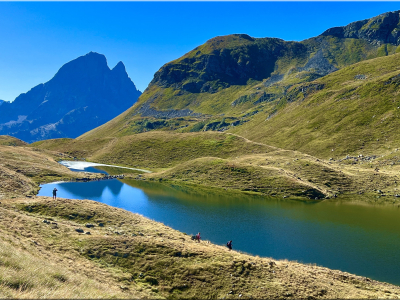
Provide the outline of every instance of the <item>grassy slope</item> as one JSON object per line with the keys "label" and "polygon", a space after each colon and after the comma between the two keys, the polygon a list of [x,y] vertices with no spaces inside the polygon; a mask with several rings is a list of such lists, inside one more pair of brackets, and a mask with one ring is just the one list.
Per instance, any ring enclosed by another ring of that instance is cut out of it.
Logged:
{"label": "grassy slope", "polygon": [[[247,255],[205,242],[198,243],[191,240],[189,236],[135,214],[92,201],[59,199],[55,201],[49,198],[39,197],[32,199],[24,198],[2,201],[0,208],[1,221],[0,230],[2,238],[0,244],[1,258],[0,271],[2,275],[0,283],[0,296],[18,298],[58,297],[79,298],[113,297],[120,298],[186,298],[190,297],[213,298],[280,298],[284,297],[305,298],[309,297],[320,298],[400,298],[400,288],[343,272],[315,266],[286,261],[279,261]],[[76,228],[83,228],[92,234],[78,234]],[[85,228],[87,222],[93,224],[94,228]],[[42,223],[43,219],[50,220],[50,224]]]}
{"label": "grassy slope", "polygon": [[[64,152],[75,157],[82,153],[86,159],[97,162],[149,169],[160,172],[145,177],[151,180],[165,180],[191,184],[199,184],[204,186],[219,187],[279,196],[296,196],[310,198],[332,196],[335,192],[326,188],[324,184],[313,184],[300,178],[284,166],[284,170],[278,165],[270,166],[256,160],[264,160],[267,154],[272,152],[276,153],[277,149],[263,144],[255,143],[234,135],[215,132],[185,133],[152,132],[118,138],[102,140],[63,140],[57,139],[32,144],[31,146]],[[280,162],[284,160],[292,161],[296,155],[288,151],[279,158]],[[317,164],[312,169],[320,169],[325,167]],[[242,162],[237,161],[246,157],[250,159]]]}
{"label": "grassy slope", "polygon": [[0,145],[11,146],[22,146],[27,145],[27,143],[17,138],[10,136],[4,135],[0,135]]}
{"label": "grassy slope", "polygon": [[[329,62],[337,68],[341,68],[364,60],[395,53],[396,46],[384,44],[380,47],[387,50],[383,51],[363,40],[353,39],[341,39],[329,36],[321,36],[300,42],[287,42],[279,39],[265,38],[254,39],[243,35],[229,35],[211,39],[183,56],[166,64],[155,74],[155,78],[134,106],[110,122],[83,135],[91,139],[106,136],[120,136],[152,130],[152,126],[146,127],[147,123],[155,120],[150,117],[142,117],[136,114],[137,109],[147,101],[152,100],[151,107],[159,110],[180,109],[189,109],[194,112],[203,114],[201,118],[175,118],[171,120],[163,120],[163,125],[156,128],[160,130],[168,130],[189,131],[198,122],[210,123],[222,120],[221,113],[235,121],[240,120],[248,121],[253,118],[247,115],[257,111],[275,111],[276,105],[270,106],[270,101],[282,99],[287,89],[293,85],[311,81],[320,75],[314,74],[312,70],[306,71],[301,69],[310,57],[322,49]],[[223,72],[218,76],[203,66],[208,57],[218,57],[219,64],[232,65],[232,69],[241,68],[243,63],[250,63],[253,73],[246,69],[247,81],[241,83],[231,82],[232,78],[224,78]],[[182,87],[186,84],[204,80],[216,88],[211,92],[188,92]],[[283,80],[276,84],[268,85],[269,76],[279,75],[283,76]],[[256,101],[263,97],[264,91],[270,100],[254,105]],[[222,78],[215,79],[215,75]]]}
{"label": "grassy slope", "polygon": [[[54,159],[55,154],[50,155],[47,151],[39,149],[33,150],[31,148],[8,146],[0,146],[0,199],[24,194],[25,195],[35,195],[39,189],[38,184],[40,183],[61,180],[67,180],[79,177],[79,174],[71,171],[67,168],[57,163]],[[64,157],[63,155],[59,157]]]}
{"label": "grassy slope", "polygon": [[[155,131],[118,138],[108,138],[92,140],[83,139],[69,140],[56,139],[32,144],[31,146],[68,153],[69,155],[97,162],[153,170],[153,174],[141,175],[142,178],[172,182],[182,184],[197,185],[234,190],[248,191],[280,197],[299,197],[303,199],[357,195],[358,199],[369,202],[384,202],[399,201],[393,196],[400,193],[398,186],[399,179],[398,175],[399,167],[391,164],[387,157],[364,160],[357,158],[327,161],[296,151],[284,150],[253,142],[231,134],[215,132],[183,133],[158,132]],[[377,190],[382,190],[389,197],[381,197]],[[125,175],[137,178],[133,173]],[[391,160],[397,160],[392,154]]]}
{"label": "grassy slope", "polygon": [[[400,142],[400,136],[396,129],[399,125],[400,108],[400,99],[398,95],[399,80],[396,76],[400,73],[400,54],[375,59],[359,63],[345,68],[313,82],[325,85],[324,89],[313,93],[305,98],[299,91],[301,87],[293,88],[293,92],[297,97],[297,101],[290,103],[283,103],[284,108],[267,120],[268,112],[256,115],[252,121],[242,126],[230,130],[254,140],[289,149],[294,149],[321,157],[340,157],[347,154],[359,155],[387,154],[397,148]],[[366,80],[359,80],[356,76],[361,74],[366,75]]]}
{"label": "grassy slope", "polygon": [[[197,118],[189,117],[167,120],[158,120],[149,117],[143,118],[133,114],[138,104],[108,123],[85,134],[80,139],[91,140],[107,136],[118,137],[154,130],[182,132],[209,130],[214,123],[214,130],[227,130],[255,141],[287,149],[299,150],[312,155],[325,158],[359,154],[370,155],[385,154],[397,147],[400,137],[397,133],[398,119],[400,103],[397,90],[400,79],[396,78],[399,73],[400,53],[361,62],[342,69],[310,83],[306,82],[310,79],[307,74],[288,74],[283,82],[267,87],[261,82],[253,81],[243,86],[231,86],[216,93],[180,94],[170,88],[151,86],[141,98],[142,103],[156,94],[165,95],[156,99],[163,105],[165,109],[189,108],[207,114]],[[254,104],[265,92],[271,100]],[[321,86],[321,90],[305,90],[312,86]],[[187,96],[192,99],[189,106],[185,105]],[[237,105],[231,104],[241,98]],[[236,122],[241,124],[232,126]]]}
{"label": "grassy slope", "polygon": [[290,196],[303,196],[311,198],[322,198],[326,196],[313,187],[309,186],[298,180],[287,175],[278,169],[266,167],[262,168],[248,164],[244,164],[228,160],[206,157],[187,162],[179,165],[164,172],[152,174],[145,177],[152,179],[165,180],[173,181],[178,183],[202,185],[210,187],[248,191],[261,193],[271,195]]}
{"label": "grassy slope", "polygon": [[234,157],[246,154],[255,153],[265,153],[273,150],[276,148],[260,144],[247,142],[244,138],[216,132],[186,133],[188,134],[168,132],[150,132],[146,133],[133,135],[116,138],[90,139],[64,140],[57,139],[34,143],[29,146],[36,148],[52,150],[66,153],[79,158],[86,158],[97,162],[122,165],[123,166],[139,167],[152,169],[167,168],[183,162],[198,158],[205,156],[214,156],[222,158]]}
{"label": "grassy slope", "polygon": [[342,199],[349,199],[372,203],[399,203],[399,199],[394,196],[400,194],[398,168],[379,160],[368,162],[356,161],[352,159],[340,161],[325,161],[296,151],[279,150],[264,154],[246,155],[230,159],[208,158],[203,158],[183,163],[165,171],[146,175],[143,177],[153,180],[166,181],[180,184],[212,187],[233,190],[249,191],[280,198],[284,197],[306,199],[338,197]]}

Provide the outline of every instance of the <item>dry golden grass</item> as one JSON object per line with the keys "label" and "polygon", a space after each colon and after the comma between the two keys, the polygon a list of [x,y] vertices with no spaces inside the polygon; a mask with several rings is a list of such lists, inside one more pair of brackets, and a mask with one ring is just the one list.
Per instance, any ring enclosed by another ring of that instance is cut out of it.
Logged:
{"label": "dry golden grass", "polygon": [[[199,243],[192,241],[190,237],[162,224],[123,210],[92,201],[59,199],[55,201],[44,196],[30,199],[23,198],[3,200],[0,206],[0,233],[3,239],[0,244],[1,274],[0,296],[24,298],[108,298],[112,297],[125,298],[238,298],[312,298],[400,298],[400,287],[339,271],[316,266],[251,256],[203,241]],[[76,233],[77,227],[89,231],[91,235]],[[89,222],[95,226],[89,229],[84,226]],[[42,223],[43,219],[49,220],[50,224]]]}
{"label": "dry golden grass", "polygon": [[10,136],[4,135],[0,135],[0,145],[11,146],[23,146],[27,145],[27,143],[17,138]]}
{"label": "dry golden grass", "polygon": [[0,243],[0,272],[1,276],[0,285],[0,298],[26,298],[30,299],[49,298],[64,298],[68,299],[75,298],[120,298],[124,297],[122,291],[108,284],[81,274],[72,268],[68,268],[61,257],[59,262],[39,254],[33,255],[26,250],[18,249],[17,246],[2,240]]}
{"label": "dry golden grass", "polygon": [[[62,246],[52,250],[53,243],[57,242],[57,238],[63,238],[68,227],[60,224],[56,225],[42,223],[42,218],[29,216],[22,214],[12,206],[7,206],[7,200],[3,200],[0,206],[0,233],[2,237],[0,244],[0,298],[28,298],[32,299],[43,298],[144,298],[147,294],[138,292],[131,292],[129,297],[127,295],[117,282],[112,282],[111,276],[93,264],[79,257],[67,242]],[[64,231],[59,231],[60,226]],[[58,230],[57,234],[53,233]]]}

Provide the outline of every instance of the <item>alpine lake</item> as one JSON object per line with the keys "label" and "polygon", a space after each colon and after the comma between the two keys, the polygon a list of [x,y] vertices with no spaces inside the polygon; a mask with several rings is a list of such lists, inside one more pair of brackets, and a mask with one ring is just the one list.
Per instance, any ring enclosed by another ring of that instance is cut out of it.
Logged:
{"label": "alpine lake", "polygon": [[[223,193],[211,190],[204,191],[193,188],[139,180],[126,179],[120,180],[113,179],[87,182],[58,182],[41,185],[39,196],[51,196],[55,186],[58,190],[57,196],[62,198],[94,200],[139,214],[191,235],[201,232],[202,239],[224,246],[228,240],[232,240],[233,249],[258,256],[292,260],[340,270],[382,281],[400,285],[400,259],[398,259],[400,247],[400,207],[396,205],[371,205],[358,202],[332,200],[303,202],[285,199],[269,198],[236,192]],[[107,168],[100,166],[91,166],[75,170],[73,162],[69,162],[69,168],[76,171],[97,172],[106,173]]]}

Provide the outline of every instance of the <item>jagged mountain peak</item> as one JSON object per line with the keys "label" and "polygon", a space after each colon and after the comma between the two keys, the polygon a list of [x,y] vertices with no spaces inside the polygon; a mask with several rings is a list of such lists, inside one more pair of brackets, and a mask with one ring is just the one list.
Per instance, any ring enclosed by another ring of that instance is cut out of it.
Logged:
{"label": "jagged mountain peak", "polygon": [[63,65],[51,80],[43,84],[39,84],[26,93],[21,94],[11,103],[3,104],[0,113],[0,134],[6,134],[15,136],[29,142],[48,138],[69,137],[73,138],[110,120],[130,107],[135,103],[141,92],[137,90],[134,84],[129,77],[122,62],[118,63],[112,70],[108,67],[106,56],[95,52],[90,52]]}
{"label": "jagged mountain peak", "polygon": [[122,61],[119,61],[116,65],[112,70],[114,72],[126,73],[126,69],[125,66]]}
{"label": "jagged mountain peak", "polygon": [[71,64],[77,64],[100,65],[107,66],[107,60],[105,56],[105,55],[96,52],[92,52],[92,51],[84,55],[79,57],[65,64],[63,67],[67,66]]}
{"label": "jagged mountain peak", "polygon": [[55,75],[53,79],[57,79],[64,80],[64,77],[75,78],[75,81],[85,80],[89,75],[97,73],[99,76],[104,73],[110,71],[109,67],[108,67],[106,58],[104,55],[94,52],[90,52],[87,54],[79,57],[63,65]]}

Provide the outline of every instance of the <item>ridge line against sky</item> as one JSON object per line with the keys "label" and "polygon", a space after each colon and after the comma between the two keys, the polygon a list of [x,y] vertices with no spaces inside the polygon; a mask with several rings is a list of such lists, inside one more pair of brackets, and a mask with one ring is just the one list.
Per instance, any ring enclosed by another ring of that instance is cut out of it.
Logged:
{"label": "ridge line against sky", "polygon": [[216,36],[238,33],[244,33],[254,37],[274,37],[289,41],[299,41],[319,35],[328,28],[347,25],[352,22],[373,17],[386,12],[400,9],[400,2],[319,2],[315,1],[305,2],[242,2],[238,1],[204,2],[176,2],[161,1],[157,2],[0,2],[0,37],[2,41],[0,67],[0,99],[12,101],[20,94],[39,84],[49,81],[62,65],[91,51],[97,52],[105,55],[111,69],[121,60],[124,64],[129,76],[139,90],[143,91],[152,79],[154,74],[162,65],[179,57]]}

